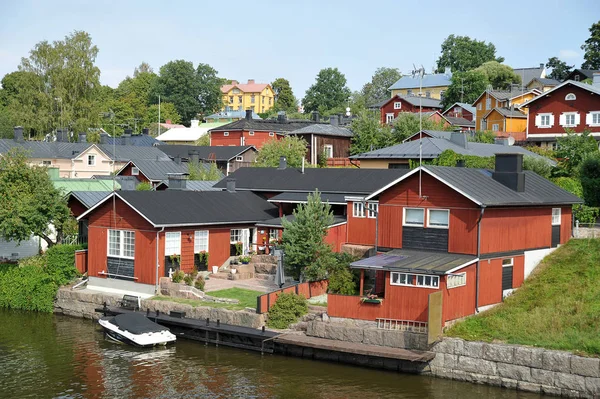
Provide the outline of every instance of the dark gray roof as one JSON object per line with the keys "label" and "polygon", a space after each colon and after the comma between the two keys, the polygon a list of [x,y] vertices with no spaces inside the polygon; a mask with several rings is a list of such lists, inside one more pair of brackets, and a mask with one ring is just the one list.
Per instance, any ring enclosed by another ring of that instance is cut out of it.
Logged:
{"label": "dark gray roof", "polygon": [[[129,145],[133,146],[150,147],[162,144],[160,141],[149,135],[139,134],[130,136],[129,140],[130,144]],[[124,145],[125,138],[121,136],[122,137],[106,137],[106,144],[111,145],[115,144],[116,145]]]}
{"label": "dark gray roof", "polygon": [[[227,178],[236,178],[236,189],[266,192],[312,192],[316,189],[324,193],[357,194],[369,194],[388,184],[409,171],[396,169],[367,169],[345,168],[306,168],[303,174],[299,169],[291,168],[280,170],[276,168],[239,168]],[[222,179],[215,187],[226,188],[226,179]]]}
{"label": "dark gray roof", "polygon": [[456,102],[445,110],[443,113],[443,114],[447,113],[452,110],[457,106],[459,106],[468,111],[474,115],[475,115],[476,111],[476,108],[470,104],[466,103]]}
{"label": "dark gray roof", "polygon": [[[269,198],[269,202],[277,202],[300,203],[306,203],[309,192],[285,192]],[[324,202],[328,202],[332,204],[346,204],[345,195],[351,195],[351,193],[343,194],[320,193],[321,200]]]}
{"label": "dark gray roof", "polygon": [[531,84],[531,82],[536,81],[546,86],[555,86],[561,83],[559,80],[548,78],[533,78],[527,85]]}
{"label": "dark gray roof", "polygon": [[164,191],[123,191],[115,193],[140,213],[156,227],[165,226],[225,224],[254,223],[276,217],[279,209],[255,194],[247,192],[209,191],[200,192],[177,190],[166,190]]}
{"label": "dark gray roof", "polygon": [[368,107],[370,109],[379,109],[389,101],[389,98],[387,99],[382,100],[377,103],[373,104]]}
{"label": "dark gray roof", "polygon": [[346,137],[352,137],[353,133],[348,129],[344,127],[327,124],[313,124],[293,131],[288,134],[298,135],[307,134],[314,134],[331,136]]}
{"label": "dark gray roof", "polygon": [[[491,89],[490,94],[499,100],[507,100],[521,95],[530,91],[532,90],[525,88],[524,89],[502,90],[492,90]],[[484,91],[484,93],[482,95],[486,93]]]}
{"label": "dark gray roof", "polygon": [[307,126],[317,124],[316,122],[309,120],[286,120],[282,122],[277,122],[279,121],[271,119],[265,120],[253,120],[241,119],[209,130],[209,132],[216,131],[226,131],[247,130],[268,131],[285,134]]}
{"label": "dark gray roof", "polygon": [[496,111],[503,116],[511,118],[527,118],[527,115],[520,111],[515,109],[511,109],[503,107],[495,107],[489,112],[484,116],[484,120],[494,109]]}
{"label": "dark gray roof", "polygon": [[[233,111],[223,111],[215,113],[204,118],[206,119],[240,119],[246,117],[246,110],[235,110]],[[252,114],[252,118],[258,120],[263,119],[253,111]]]}
{"label": "dark gray roof", "polygon": [[521,77],[522,85],[526,85],[534,78],[541,78],[542,74],[545,69],[543,65],[539,67],[527,68],[513,68],[514,73]]}
{"label": "dark gray roof", "polygon": [[386,253],[363,259],[353,262],[350,266],[354,268],[384,270],[428,274],[443,275],[456,268],[462,266],[466,266],[476,261],[478,257],[470,255],[418,250],[396,249]]}
{"label": "dark gray roof", "polygon": [[475,127],[475,121],[470,121],[466,118],[458,117],[444,116],[444,117],[450,124],[454,126],[469,127]]}
{"label": "dark gray roof", "polygon": [[399,97],[406,101],[414,106],[419,106],[431,108],[437,108],[442,109],[441,100],[436,99],[432,98],[423,97],[412,95],[404,96],[398,95],[395,97]]}
{"label": "dark gray roof", "polygon": [[[131,163],[140,170],[140,172],[150,180],[155,182],[165,180],[169,177],[167,175],[171,173],[176,174],[188,174],[188,164],[179,164],[170,160],[166,161],[144,160],[132,160]],[[121,169],[123,170],[127,165],[126,165]]]}
{"label": "dark gray roof", "polygon": [[112,193],[109,191],[71,191],[68,195],[73,197],[79,200],[79,201],[83,205],[88,209],[95,205],[107,196]]}
{"label": "dark gray roof", "polygon": [[135,159],[136,160],[152,160],[169,161],[170,159],[166,154],[156,147],[116,145],[101,144],[97,145],[102,152],[103,152],[112,159],[123,162]]}
{"label": "dark gray roof", "polygon": [[574,69],[567,77],[565,80],[572,80],[574,76],[578,73],[585,76],[587,80],[588,79],[592,79],[593,77],[593,73],[596,72],[600,72],[600,70],[584,69]]}
{"label": "dark gray roof", "polygon": [[[275,228],[282,227],[282,220],[281,222],[282,217],[276,217],[276,218],[271,219],[263,221],[257,223],[256,226],[263,227],[273,227]],[[348,222],[345,216],[339,216],[335,215],[333,219],[333,223],[328,226],[334,226]],[[294,215],[286,215],[282,216],[288,221],[292,222],[296,219]]]}
{"label": "dark gray roof", "polygon": [[189,159],[189,151],[197,151],[199,155],[199,159],[202,160],[229,161],[249,150],[256,151],[256,149],[252,146],[204,146],[182,145],[161,145],[156,147],[172,158],[178,156],[184,159]]}
{"label": "dark gray roof", "polygon": [[421,86],[422,88],[433,87],[440,87],[449,86],[451,83],[452,73],[437,73],[435,74],[427,74],[423,75],[422,79],[416,76],[409,75],[401,77],[398,81],[393,84],[388,90],[401,89],[417,89]]}
{"label": "dark gray roof", "polygon": [[[452,132],[450,131],[444,131],[426,130],[422,130],[423,134],[423,137],[427,137],[427,136],[431,137],[436,138],[450,139]],[[420,132],[418,132],[414,134],[405,139],[403,142],[407,142],[408,141],[412,138],[416,136],[418,137]]]}
{"label": "dark gray roof", "polygon": [[186,189],[190,191],[222,191],[221,189],[212,187],[219,181],[208,181],[192,180],[188,180],[186,183]]}

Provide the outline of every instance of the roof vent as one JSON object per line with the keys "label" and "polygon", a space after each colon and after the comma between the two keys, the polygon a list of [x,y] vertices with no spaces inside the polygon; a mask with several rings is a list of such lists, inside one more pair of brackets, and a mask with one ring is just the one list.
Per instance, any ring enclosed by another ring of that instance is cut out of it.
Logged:
{"label": "roof vent", "polygon": [[516,192],[523,192],[525,189],[525,175],[522,168],[523,162],[523,154],[517,153],[515,154],[499,153],[495,155],[495,169],[492,174],[492,178],[502,184]]}
{"label": "roof vent", "polygon": [[330,125],[333,126],[338,126],[339,120],[339,119],[338,115],[331,115],[330,118]]}
{"label": "roof vent", "polygon": [[318,111],[312,111],[311,117],[312,121],[316,122],[320,122],[320,116]]}
{"label": "roof vent", "polygon": [[287,167],[287,158],[284,156],[280,156],[278,170],[285,170]]}
{"label": "roof vent", "polygon": [[178,173],[169,173],[167,174],[168,180],[168,189],[171,190],[185,190],[186,188],[187,175],[186,174]]}

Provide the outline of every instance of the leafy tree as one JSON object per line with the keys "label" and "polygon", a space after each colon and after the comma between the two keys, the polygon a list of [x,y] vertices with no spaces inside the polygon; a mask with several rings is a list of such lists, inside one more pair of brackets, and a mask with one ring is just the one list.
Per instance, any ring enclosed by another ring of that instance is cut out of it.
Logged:
{"label": "leafy tree", "polygon": [[372,150],[389,146],[393,144],[393,137],[391,132],[391,128],[387,125],[381,125],[379,112],[375,111],[365,110],[358,114],[351,124],[350,129],[354,134],[352,138],[350,152],[353,155],[367,152]]}
{"label": "leafy tree", "polygon": [[136,190],[139,191],[151,191],[152,189],[152,184],[148,182],[141,182],[136,186]]}
{"label": "leafy tree", "polygon": [[318,262],[322,262],[332,256],[332,252],[331,248],[325,241],[328,228],[333,222],[333,215],[330,204],[321,202],[320,194],[318,190],[313,193],[309,194],[306,204],[299,204],[297,208],[293,211],[294,221],[291,222],[282,217],[282,225],[284,229],[282,236],[282,243],[285,255],[284,259],[286,266],[294,277],[299,278],[302,274],[303,270]]}
{"label": "leafy tree", "polygon": [[280,140],[273,139],[264,144],[259,153],[256,160],[258,166],[267,167],[277,167],[281,156],[285,156],[287,159],[287,166],[294,168],[300,168],[307,151],[306,142],[301,138],[293,136],[287,136]]}
{"label": "leafy tree", "polygon": [[196,142],[195,145],[198,146],[210,146],[210,134],[205,134],[199,138]]}
{"label": "leafy tree", "polygon": [[345,75],[340,72],[337,68],[327,68],[321,70],[317,76],[316,81],[307,91],[305,96],[302,101],[305,112],[319,111],[323,114],[328,110],[336,108],[340,108],[345,106],[351,93],[347,85],[347,81]]}
{"label": "leafy tree", "polygon": [[394,144],[399,144],[408,137],[420,131],[420,126],[424,130],[439,130],[437,131],[445,130],[443,122],[437,122],[424,116],[421,118],[418,114],[409,112],[400,112],[394,121],[392,132],[393,140]]}
{"label": "leafy tree", "polygon": [[223,80],[217,76],[217,71],[209,65],[207,64],[200,63],[196,69],[196,79],[198,87],[197,99],[200,105],[199,113],[204,116],[212,114],[221,108],[222,104],[222,98],[220,88],[223,84]]}
{"label": "leafy tree", "polygon": [[362,88],[361,93],[364,97],[367,105],[371,105],[390,97],[388,89],[391,86],[402,77],[400,70],[396,68],[391,68],[381,67],[376,70],[370,82],[366,83]]}
{"label": "leafy tree", "polygon": [[598,207],[600,206],[600,154],[596,153],[585,158],[581,164],[579,173],[583,192],[583,198],[587,206]]}
{"label": "leafy tree", "polygon": [[442,105],[446,108],[457,102],[473,103],[481,94],[486,89],[488,82],[486,74],[479,70],[470,70],[472,71],[454,73],[452,77],[450,85],[444,94]]}
{"label": "leafy tree", "polygon": [[13,128],[15,125],[13,117],[10,110],[6,107],[0,104],[0,138],[6,138],[8,139],[13,138],[14,134]]}
{"label": "leafy tree", "polygon": [[492,144],[494,144],[496,135],[493,132],[489,131],[477,131],[473,137],[469,136],[467,137],[469,141],[481,143]]}
{"label": "leafy tree", "polygon": [[153,74],[153,68],[147,63],[146,62],[142,62],[139,66],[134,69],[134,73],[133,74],[134,78],[138,77],[140,74],[145,73]]}
{"label": "leafy tree", "polygon": [[480,71],[485,75],[488,84],[497,89],[505,89],[512,84],[518,84],[522,83],[526,84],[529,82],[521,82],[521,77],[513,71],[512,67],[496,62],[498,61],[489,61],[476,68],[475,71]]}
{"label": "leafy tree", "polygon": [[537,157],[529,156],[525,156],[523,160],[523,169],[532,171],[545,178],[550,178],[552,167],[548,159]]}
{"label": "leafy tree", "polygon": [[583,190],[581,182],[579,179],[570,177],[559,177],[552,179],[553,183],[557,185],[567,191],[579,197],[579,198],[583,198]]}
{"label": "leafy tree", "polygon": [[131,120],[125,121],[135,128],[137,126],[142,127],[155,120],[147,119],[148,113],[148,106],[151,101],[151,92],[158,76],[152,72],[147,71],[150,67],[143,67],[143,65],[134,70],[134,77],[126,77],[119,85],[115,91],[114,98],[118,101],[127,104],[127,108],[131,110],[132,116]]}
{"label": "leafy tree", "polygon": [[275,110],[280,111],[296,111],[298,102],[293,93],[292,89],[288,80],[283,78],[277,78],[271,85],[275,93],[275,102],[274,106]]}
{"label": "leafy tree", "polygon": [[571,72],[575,65],[568,66],[566,62],[562,61],[556,57],[551,57],[548,61],[545,66],[552,69],[551,73],[547,76],[550,78],[555,79],[559,81],[564,81]]}
{"label": "leafy tree", "polygon": [[584,58],[584,62],[581,67],[583,69],[591,69],[596,70],[600,69],[600,21],[595,23],[589,28],[590,36],[580,48],[585,51]]}
{"label": "leafy tree", "polygon": [[597,154],[598,152],[598,146],[595,140],[590,134],[590,132],[586,130],[582,134],[578,134],[567,132],[568,134],[565,136],[557,138],[557,145],[556,156],[559,160],[559,164],[569,176],[573,176],[577,175],[580,164],[588,155]]}
{"label": "leafy tree", "polygon": [[191,180],[212,181],[221,180],[223,176],[222,172],[218,168],[215,162],[204,163],[198,162],[189,162],[188,167],[189,179]]}
{"label": "leafy tree", "polygon": [[500,63],[504,61],[504,57],[496,57],[496,47],[491,43],[487,43],[473,39],[467,36],[456,36],[452,33],[444,41],[441,46],[441,54],[437,62],[437,73],[443,73],[446,67],[450,67],[453,72],[465,72],[476,68],[489,61],[496,61]]}
{"label": "leafy tree", "polygon": [[327,276],[329,281],[328,292],[331,293],[345,295],[354,295],[358,292],[359,277],[350,268],[350,263],[358,259],[347,253],[335,253],[334,256],[335,261],[327,271]]}
{"label": "leafy tree", "polygon": [[[181,122],[181,118],[177,111],[175,106],[173,103],[165,102],[161,102],[160,107],[160,122],[165,124],[166,120],[171,120],[172,123],[177,124]],[[158,119],[159,108],[158,104],[154,104],[148,107],[145,119],[148,123],[156,122]]]}
{"label": "leafy tree", "polygon": [[[0,196],[3,204],[0,208],[0,237],[6,240],[13,240],[19,242],[29,239],[33,235],[39,236],[47,242],[49,246],[61,243],[66,229],[72,222],[69,209],[63,196],[53,185],[47,173],[46,168],[28,164],[25,152],[19,149],[10,149],[0,160]],[[53,225],[56,231],[56,238],[52,238],[50,225]]]}

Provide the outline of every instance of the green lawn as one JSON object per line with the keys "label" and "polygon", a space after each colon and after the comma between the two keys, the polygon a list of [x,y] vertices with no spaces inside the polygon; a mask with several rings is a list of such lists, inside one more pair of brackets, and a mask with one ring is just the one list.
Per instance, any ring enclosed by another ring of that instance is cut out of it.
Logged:
{"label": "green lawn", "polygon": [[245,289],[235,288],[228,289],[209,292],[206,295],[223,298],[237,299],[241,302],[237,304],[222,303],[216,302],[182,298],[177,298],[165,296],[156,296],[149,299],[156,300],[169,301],[193,306],[194,307],[207,306],[205,307],[223,308],[231,310],[241,310],[247,307],[256,308],[256,296],[263,294],[262,292]]}
{"label": "green lawn", "polygon": [[495,341],[536,346],[552,349],[570,350],[581,354],[600,355],[600,239],[587,239],[585,240],[571,240],[546,258],[520,289],[506,299],[504,303],[489,311],[469,318],[455,325],[447,331],[446,335],[470,340]]}

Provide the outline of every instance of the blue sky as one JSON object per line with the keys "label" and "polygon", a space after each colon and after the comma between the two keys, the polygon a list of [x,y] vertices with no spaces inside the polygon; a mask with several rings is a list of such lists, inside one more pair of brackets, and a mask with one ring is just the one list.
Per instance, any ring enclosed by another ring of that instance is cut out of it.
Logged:
{"label": "blue sky", "polygon": [[90,33],[100,52],[96,61],[102,72],[101,82],[114,87],[144,60],[157,71],[166,62],[176,59],[207,63],[219,71],[220,76],[241,81],[252,78],[259,82],[270,82],[279,77],[288,78],[297,97],[301,98],[321,68],[337,67],[345,74],[351,90],[359,90],[378,67],[396,67],[407,74],[415,63],[430,71],[439,55],[441,42],[450,34],[464,35],[494,43],[498,53],[512,67],[534,67],[555,55],[578,68],[584,59],[580,46],[589,36],[589,27],[600,18],[600,0],[457,1],[387,1],[321,0],[289,1],[279,0],[235,1],[136,1],[0,0],[0,12],[3,16],[0,26],[0,77],[17,69],[20,60],[40,40],[60,40],[72,30],[83,30]]}

